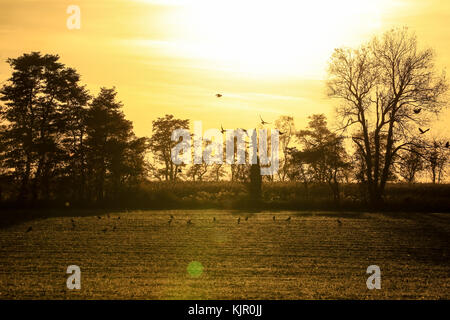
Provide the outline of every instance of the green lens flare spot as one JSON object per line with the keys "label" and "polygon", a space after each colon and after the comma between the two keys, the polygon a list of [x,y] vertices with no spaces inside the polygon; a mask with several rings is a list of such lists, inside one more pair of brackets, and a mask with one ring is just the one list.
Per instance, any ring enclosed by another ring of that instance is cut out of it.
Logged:
{"label": "green lens flare spot", "polygon": [[187,268],[187,271],[189,275],[193,278],[197,278],[201,276],[203,272],[204,267],[203,266],[200,262],[196,261],[191,261],[193,262],[190,262]]}

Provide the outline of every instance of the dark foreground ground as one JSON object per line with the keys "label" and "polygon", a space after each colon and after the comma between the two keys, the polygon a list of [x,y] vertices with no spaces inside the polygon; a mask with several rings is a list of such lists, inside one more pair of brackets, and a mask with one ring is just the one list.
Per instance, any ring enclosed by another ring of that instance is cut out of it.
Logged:
{"label": "dark foreground ground", "polygon": [[[4,224],[0,231],[0,299],[251,299],[450,299],[450,215],[433,213],[377,213],[271,212],[253,213],[210,210],[194,211],[140,211],[103,213],[100,217],[73,212],[20,222]],[[381,290],[368,290],[366,286],[366,270],[369,265],[378,265],[381,269]],[[67,267],[74,264],[81,267],[81,290],[66,289]],[[170,215],[174,216],[172,223],[168,223]],[[291,222],[285,221],[291,215]]]}

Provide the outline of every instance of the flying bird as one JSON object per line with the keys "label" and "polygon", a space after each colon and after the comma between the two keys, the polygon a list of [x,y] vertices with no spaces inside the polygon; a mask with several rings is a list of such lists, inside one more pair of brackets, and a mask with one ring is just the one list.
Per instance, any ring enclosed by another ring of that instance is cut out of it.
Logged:
{"label": "flying bird", "polygon": [[222,124],[221,126],[221,130],[220,130],[223,135],[225,133],[225,129],[224,131]]}
{"label": "flying bird", "polygon": [[248,137],[248,133],[246,129],[240,128],[238,129],[242,130]]}
{"label": "flying bird", "polygon": [[218,93],[216,95],[217,99],[218,98],[222,97],[222,94]]}
{"label": "flying bird", "polygon": [[32,231],[32,227],[30,226],[26,231],[26,233],[31,232]]}
{"label": "flying bird", "polygon": [[419,114],[420,113],[422,109],[421,108],[417,108],[413,110],[415,114]]}
{"label": "flying bird", "polygon": [[419,128],[420,134],[424,134],[430,130],[430,128],[429,128],[425,130],[424,130],[421,128]]}
{"label": "flying bird", "polygon": [[271,123],[265,122],[262,118],[260,114],[261,123],[262,125],[269,124]]}

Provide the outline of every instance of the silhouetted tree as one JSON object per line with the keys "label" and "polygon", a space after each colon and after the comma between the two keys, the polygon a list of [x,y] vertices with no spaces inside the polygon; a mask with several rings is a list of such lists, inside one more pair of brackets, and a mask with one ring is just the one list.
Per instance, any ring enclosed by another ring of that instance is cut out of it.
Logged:
{"label": "silhouetted tree", "polygon": [[[339,98],[343,103],[338,109],[338,114],[347,127],[356,126],[362,136],[353,136],[353,140],[364,160],[364,172],[371,204],[376,205],[381,202],[395,156],[403,148],[411,144],[417,134],[417,127],[413,125],[425,122],[427,113],[438,113],[443,105],[442,97],[447,88],[445,77],[434,72],[434,57],[431,49],[422,50],[418,48],[416,37],[404,29],[396,29],[385,33],[381,38],[376,38],[359,49],[336,49],[330,60],[328,85],[330,97]],[[417,114],[413,110],[419,106],[423,111]],[[374,136],[372,145],[370,136],[372,132]],[[385,151],[380,149],[384,143]]]}
{"label": "silhouetted tree", "polygon": [[295,129],[294,118],[291,116],[280,116],[275,122],[275,128],[279,130],[280,132],[279,140],[283,156],[280,160],[280,167],[278,171],[278,177],[280,181],[284,181],[288,178],[289,166],[292,164],[288,161],[289,155],[289,150],[290,144],[295,136]]}
{"label": "silhouetted tree", "polygon": [[6,127],[2,137],[9,146],[5,155],[5,165],[13,171],[14,180],[19,184],[18,200],[23,201],[30,197],[35,200],[40,197],[47,199],[50,193],[50,181],[55,175],[66,155],[65,151],[60,143],[64,133],[64,119],[63,114],[65,110],[75,105],[84,105],[87,99],[87,93],[84,87],[79,84],[79,75],[74,69],[66,67],[58,61],[60,56],[54,55],[42,55],[38,52],[33,52],[7,61],[13,69],[12,75],[8,83],[4,85],[0,92],[2,95],[1,99],[4,103],[1,114],[2,120],[6,121]]}
{"label": "silhouetted tree", "polygon": [[113,89],[101,88],[100,92],[92,101],[86,115],[86,160],[90,185],[93,189],[91,193],[95,200],[100,201],[104,199],[107,192],[106,187],[109,187],[109,194],[112,199],[117,198],[122,186],[128,183],[134,183],[145,175],[145,165],[144,156],[148,146],[145,138],[135,138],[131,121],[126,120],[122,110],[122,103],[116,100],[117,92]]}
{"label": "silhouetted tree", "polygon": [[398,173],[405,181],[411,184],[415,182],[417,174],[425,168],[425,160],[423,155],[424,149],[416,146],[411,146],[411,148],[407,150],[404,150],[398,154],[399,161],[397,161]]}
{"label": "silhouetted tree", "polygon": [[445,147],[445,141],[441,140],[435,138],[430,141],[425,149],[426,150],[424,154],[425,162],[425,168],[429,173],[431,180],[433,184],[439,183],[443,180],[445,173],[446,166],[448,162],[449,157],[449,153],[448,148]]}
{"label": "silhouetted tree", "polygon": [[349,169],[350,165],[347,154],[343,145],[343,139],[328,129],[325,115],[321,114],[317,114],[310,117],[307,129],[298,131],[296,135],[299,142],[303,149],[297,153],[297,159],[304,163],[308,164],[309,168],[309,172],[314,182],[325,183],[329,185],[335,200],[339,200],[340,191],[339,187],[340,183],[345,177],[345,171]]}
{"label": "silhouetted tree", "polygon": [[161,117],[153,121],[152,135],[150,139],[150,149],[156,162],[155,166],[153,167],[154,175],[163,177],[165,181],[175,181],[179,172],[179,165],[174,164],[171,159],[171,150],[179,141],[172,141],[171,138],[172,132],[177,129],[189,129],[189,120],[176,119],[173,115],[165,115],[165,117]]}

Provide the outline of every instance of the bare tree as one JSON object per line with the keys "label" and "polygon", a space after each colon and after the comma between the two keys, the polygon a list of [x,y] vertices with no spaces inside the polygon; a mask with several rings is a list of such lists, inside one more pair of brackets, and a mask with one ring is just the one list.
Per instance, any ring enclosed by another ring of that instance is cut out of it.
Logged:
{"label": "bare tree", "polygon": [[279,117],[275,122],[275,127],[279,130],[280,134],[280,143],[283,157],[280,161],[280,168],[278,171],[278,177],[280,181],[285,181],[288,177],[289,166],[292,164],[288,160],[288,156],[290,148],[290,144],[295,136],[295,129],[294,118],[291,116],[284,116]]}
{"label": "bare tree", "polygon": [[429,144],[424,155],[425,161],[425,168],[431,176],[431,180],[433,184],[437,183],[441,183],[444,178],[446,166],[448,162],[449,157],[449,153],[448,148],[445,147],[445,141],[434,138]]}
{"label": "bare tree", "polygon": [[398,158],[399,158],[397,162],[398,173],[406,182],[410,184],[415,182],[417,174],[424,169],[425,165],[425,159],[423,155],[424,151],[423,148],[413,146],[413,147],[407,150],[403,150],[403,151],[399,153]]}
{"label": "bare tree", "polygon": [[[372,41],[358,49],[336,49],[330,60],[328,85],[330,97],[337,98],[344,102],[337,109],[338,114],[347,128],[354,127],[362,134],[351,137],[364,160],[364,173],[370,201],[374,206],[381,202],[395,156],[401,150],[411,145],[419,132],[418,125],[422,126],[427,123],[430,114],[438,114],[443,106],[443,96],[447,89],[445,75],[436,73],[434,65],[434,55],[432,49],[420,49],[414,34],[404,28],[387,31],[381,38],[375,37]],[[370,140],[373,133],[373,144]]]}

